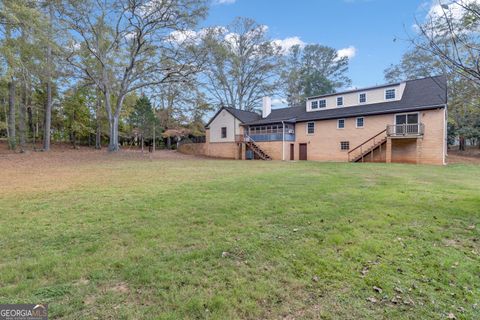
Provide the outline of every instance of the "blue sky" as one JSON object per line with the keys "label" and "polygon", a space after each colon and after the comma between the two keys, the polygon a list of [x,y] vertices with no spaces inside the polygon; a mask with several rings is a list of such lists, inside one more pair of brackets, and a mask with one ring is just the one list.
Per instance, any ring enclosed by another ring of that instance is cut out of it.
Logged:
{"label": "blue sky", "polygon": [[[418,0],[214,0],[207,20],[203,22],[205,26],[218,25],[226,25],[238,16],[254,18],[258,23],[269,26],[269,35],[274,39],[284,40],[290,38],[289,42],[301,40],[305,43],[318,43],[340,49],[349,48],[346,52],[353,55],[350,62],[349,75],[352,80],[352,85],[356,87],[363,87],[384,83],[383,71],[391,64],[399,62],[402,54],[408,48],[408,43],[402,39],[406,39],[407,32],[411,32],[416,17],[423,18],[433,2]],[[393,41],[395,37],[401,40]]]}

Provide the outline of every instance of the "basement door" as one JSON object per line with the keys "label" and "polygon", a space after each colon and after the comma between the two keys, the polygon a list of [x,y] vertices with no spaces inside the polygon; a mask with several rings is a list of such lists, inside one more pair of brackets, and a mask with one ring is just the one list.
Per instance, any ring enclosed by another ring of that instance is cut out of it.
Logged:
{"label": "basement door", "polygon": [[306,143],[303,143],[299,144],[299,160],[307,160],[307,145]]}

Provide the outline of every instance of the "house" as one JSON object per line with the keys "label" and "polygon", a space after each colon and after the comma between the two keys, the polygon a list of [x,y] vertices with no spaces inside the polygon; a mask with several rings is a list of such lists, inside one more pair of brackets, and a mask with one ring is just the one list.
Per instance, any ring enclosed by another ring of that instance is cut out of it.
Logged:
{"label": "house", "polygon": [[264,98],[262,114],[224,107],[219,110],[206,125],[206,142],[202,152],[209,156],[236,159],[308,160],[349,162],[392,162],[434,164],[445,164],[446,140],[447,84],[445,76],[432,77],[311,97],[307,99],[305,105],[271,110],[270,98]]}

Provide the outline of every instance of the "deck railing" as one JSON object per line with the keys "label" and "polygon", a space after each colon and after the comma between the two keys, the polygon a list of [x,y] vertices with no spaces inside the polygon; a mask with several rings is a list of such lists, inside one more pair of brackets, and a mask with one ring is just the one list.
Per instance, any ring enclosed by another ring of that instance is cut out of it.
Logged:
{"label": "deck railing", "polygon": [[405,124],[387,125],[387,135],[393,137],[414,136],[420,136],[424,134],[424,125],[423,123],[420,123],[416,124]]}

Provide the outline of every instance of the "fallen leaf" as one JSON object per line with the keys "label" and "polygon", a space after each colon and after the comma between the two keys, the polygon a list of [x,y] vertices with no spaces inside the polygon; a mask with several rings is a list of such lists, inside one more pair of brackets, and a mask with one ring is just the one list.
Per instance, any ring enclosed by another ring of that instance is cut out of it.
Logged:
{"label": "fallen leaf", "polygon": [[377,299],[373,297],[368,297],[366,300],[372,303],[377,303]]}
{"label": "fallen leaf", "polygon": [[316,275],[312,277],[312,281],[317,282],[319,281],[318,275],[317,277]]}
{"label": "fallen leaf", "polygon": [[457,319],[455,315],[453,313],[449,313],[447,317],[449,319]]}
{"label": "fallen leaf", "polygon": [[403,290],[402,289],[398,287],[394,287],[394,290],[399,293],[403,293]]}
{"label": "fallen leaf", "polygon": [[475,229],[475,225],[471,225],[467,227],[467,230],[471,230]]}
{"label": "fallen leaf", "polygon": [[230,254],[227,252],[222,252],[222,257],[224,258],[229,256]]}
{"label": "fallen leaf", "polygon": [[380,288],[376,286],[373,286],[373,290],[374,290],[379,293],[382,293],[383,290]]}

